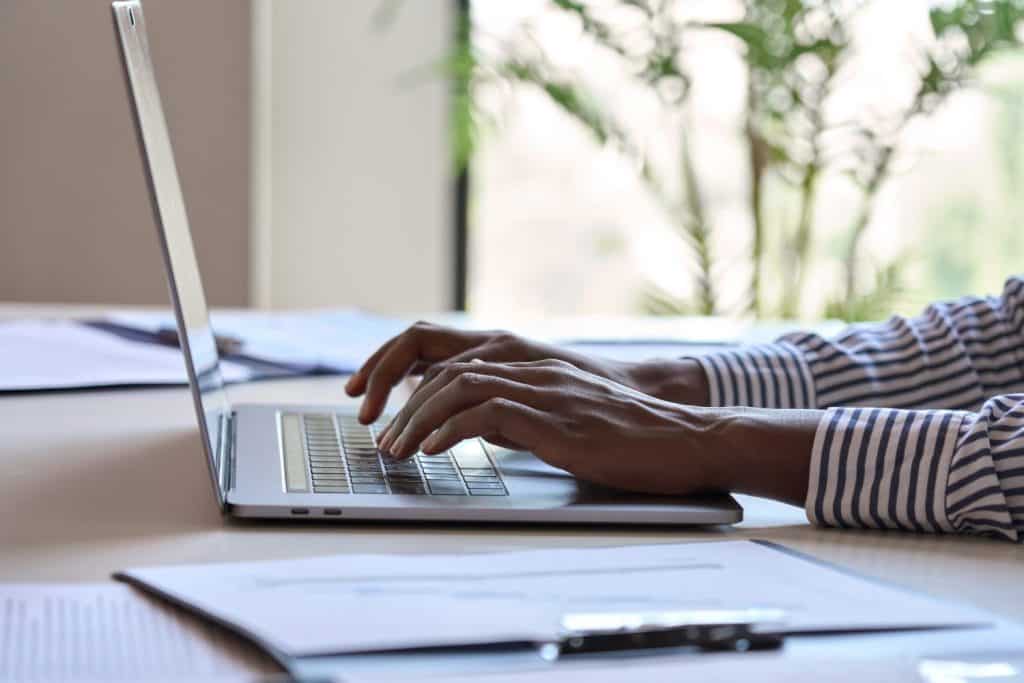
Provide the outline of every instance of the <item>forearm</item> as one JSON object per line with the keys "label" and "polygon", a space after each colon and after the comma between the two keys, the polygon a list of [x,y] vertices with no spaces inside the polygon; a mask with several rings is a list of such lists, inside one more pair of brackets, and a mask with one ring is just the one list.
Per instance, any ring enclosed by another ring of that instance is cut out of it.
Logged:
{"label": "forearm", "polygon": [[656,398],[678,404],[698,406],[709,406],[708,378],[698,362],[692,359],[672,359],[670,360],[655,360],[639,363],[620,363],[617,371],[623,383]]}
{"label": "forearm", "polygon": [[778,500],[803,507],[806,500],[812,452],[816,433],[824,413],[816,410],[772,410],[749,408],[709,409],[712,420],[707,455],[712,465],[713,479],[721,490],[749,494]]}

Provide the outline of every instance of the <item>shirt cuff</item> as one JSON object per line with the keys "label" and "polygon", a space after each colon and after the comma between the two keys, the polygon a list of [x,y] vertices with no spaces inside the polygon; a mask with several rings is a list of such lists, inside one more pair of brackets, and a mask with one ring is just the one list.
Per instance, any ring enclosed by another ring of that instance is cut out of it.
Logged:
{"label": "shirt cuff", "polygon": [[767,408],[817,408],[817,402],[814,384],[810,369],[799,348],[787,341],[773,344],[745,346],[735,350],[721,351],[694,357],[706,373],[709,389],[709,405],[713,407],[740,406]]}
{"label": "shirt cuff", "polygon": [[828,526],[911,530],[919,532],[951,532],[956,530],[948,515],[946,486],[961,427],[968,414],[954,411],[914,411],[862,408],[831,408],[826,411],[817,428],[812,453],[808,491],[805,507],[808,518],[812,523]]}

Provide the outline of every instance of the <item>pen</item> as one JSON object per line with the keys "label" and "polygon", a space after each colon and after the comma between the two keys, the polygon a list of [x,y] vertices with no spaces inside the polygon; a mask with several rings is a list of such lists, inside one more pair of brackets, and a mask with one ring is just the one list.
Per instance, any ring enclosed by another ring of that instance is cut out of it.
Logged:
{"label": "pen", "polygon": [[721,651],[741,652],[782,648],[784,641],[780,626],[786,614],[776,609],[712,610],[689,610],[647,613],[587,613],[566,615],[562,621],[562,635],[557,641],[541,645],[541,657],[551,660],[567,655],[590,654],[665,648],[691,648],[700,652]]}

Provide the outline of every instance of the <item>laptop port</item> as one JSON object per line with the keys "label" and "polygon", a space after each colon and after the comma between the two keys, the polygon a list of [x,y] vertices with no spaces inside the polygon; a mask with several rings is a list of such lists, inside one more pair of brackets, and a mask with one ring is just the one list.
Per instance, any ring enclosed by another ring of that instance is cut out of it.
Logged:
{"label": "laptop port", "polygon": [[326,508],[322,511],[326,515],[337,516],[341,515],[341,510],[337,508]]}
{"label": "laptop port", "polygon": [[291,514],[296,515],[309,515],[309,508],[291,508]]}

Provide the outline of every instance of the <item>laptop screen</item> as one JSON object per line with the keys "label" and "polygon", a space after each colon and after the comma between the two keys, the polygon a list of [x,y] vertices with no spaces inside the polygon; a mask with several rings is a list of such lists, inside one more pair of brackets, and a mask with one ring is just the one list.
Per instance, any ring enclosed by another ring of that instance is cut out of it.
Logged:
{"label": "laptop screen", "polygon": [[126,74],[133,103],[140,144],[146,166],[155,218],[162,244],[172,301],[175,308],[179,336],[185,359],[196,410],[218,502],[223,506],[226,486],[226,464],[221,456],[221,444],[230,407],[219,364],[219,354],[209,319],[206,301],[168,131],[152,65],[141,4],[138,0],[113,2],[112,6]]}

